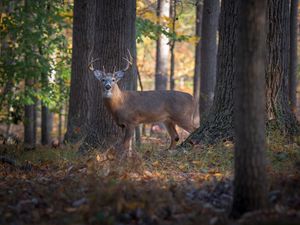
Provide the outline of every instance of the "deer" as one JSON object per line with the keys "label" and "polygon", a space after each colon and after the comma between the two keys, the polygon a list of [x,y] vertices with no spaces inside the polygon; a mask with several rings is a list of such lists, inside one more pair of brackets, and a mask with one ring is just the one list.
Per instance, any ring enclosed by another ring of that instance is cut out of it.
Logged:
{"label": "deer", "polygon": [[193,120],[195,109],[195,104],[193,96],[184,92],[168,90],[140,91],[121,90],[117,83],[125,76],[125,74],[132,65],[132,56],[128,50],[129,58],[123,58],[127,63],[124,68],[115,72],[105,72],[105,68],[103,66],[103,70],[95,69],[93,63],[99,59],[91,60],[88,65],[89,70],[94,74],[95,78],[101,82],[103,103],[111,114],[113,119],[119,127],[126,131],[121,144],[124,149],[131,151],[131,139],[133,135],[135,127],[143,123],[155,123],[160,122],[164,124],[170,137],[171,141],[170,145],[167,149],[174,149],[179,140],[179,136],[175,126],[177,125],[190,133],[196,129]]}

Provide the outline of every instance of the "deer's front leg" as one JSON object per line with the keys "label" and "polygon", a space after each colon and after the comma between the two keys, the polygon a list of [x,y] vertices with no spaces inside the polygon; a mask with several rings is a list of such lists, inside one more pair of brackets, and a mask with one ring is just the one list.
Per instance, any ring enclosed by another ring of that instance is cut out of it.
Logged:
{"label": "deer's front leg", "polygon": [[132,149],[131,142],[134,130],[134,126],[126,126],[125,129],[125,134],[123,142],[123,146],[128,153],[131,153]]}

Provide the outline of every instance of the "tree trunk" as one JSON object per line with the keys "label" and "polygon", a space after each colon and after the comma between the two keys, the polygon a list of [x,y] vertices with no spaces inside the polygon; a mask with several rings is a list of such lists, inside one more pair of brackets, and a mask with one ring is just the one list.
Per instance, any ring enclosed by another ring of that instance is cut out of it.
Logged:
{"label": "tree trunk", "polygon": [[[113,71],[115,66],[118,69],[123,68],[126,63],[122,58],[128,55],[128,49],[132,54],[133,58],[136,58],[136,52],[133,48],[135,45],[135,36],[132,31],[135,23],[135,16],[136,4],[135,0],[126,1],[112,0],[95,1],[95,5],[88,5],[92,12],[89,16],[91,26],[94,27],[94,31],[89,33],[90,39],[90,44],[94,58],[101,57],[95,64],[95,68],[100,68],[105,67],[106,71]],[[87,134],[82,145],[80,148],[81,153],[90,148],[105,148],[115,144],[118,138],[122,137],[122,132],[121,130],[112,119],[110,114],[104,105],[102,97],[101,83],[96,81],[94,76],[87,74],[85,78],[87,82],[87,96],[88,96],[86,104],[87,116],[86,120],[87,122]],[[120,88],[123,89],[132,90],[134,86],[134,78],[133,69],[131,68],[130,72],[126,74],[124,79],[119,82]],[[91,21],[95,18],[95,21]]]}
{"label": "tree trunk", "polygon": [[[170,52],[171,56],[170,63],[170,90],[174,90],[175,88],[175,77],[174,79],[175,73],[175,48],[176,40],[171,40],[170,43]],[[176,0],[170,0],[170,17],[172,20],[172,28],[171,32],[175,34],[176,32],[176,22],[177,18],[176,9]]]}
{"label": "tree trunk", "polygon": [[217,77],[215,91],[214,101],[209,113],[199,128],[195,131],[183,142],[182,146],[187,148],[191,144],[210,143],[214,143],[225,138],[233,137],[233,127],[232,123],[233,119],[233,84],[235,79],[234,62],[234,55],[236,50],[235,41],[236,43],[237,11],[237,1],[233,0],[223,0],[221,4],[220,22],[219,31],[219,36],[217,68]]}
{"label": "tree trunk", "polygon": [[[25,105],[24,125],[24,148],[27,150],[35,149],[36,145],[36,103],[31,104]],[[27,78],[25,81],[25,89],[31,88],[33,88],[34,84],[34,80],[31,78]],[[26,91],[28,95],[28,92],[25,90],[25,91],[26,94]]]}
{"label": "tree trunk", "polygon": [[42,145],[49,145],[51,140],[50,141],[51,137],[52,123],[52,114],[47,106],[45,106],[42,102],[42,110],[41,114],[42,119],[41,124],[41,141]]}
{"label": "tree trunk", "polygon": [[[41,144],[44,145],[49,145],[51,140],[52,120],[52,114],[47,106],[42,101],[41,104]],[[45,87],[49,86],[48,85],[48,79],[47,74],[42,74],[42,85]],[[40,49],[40,53],[42,54],[42,52]]]}
{"label": "tree trunk", "polygon": [[62,120],[63,114],[63,107],[60,107],[58,115],[58,139],[60,144],[62,140],[63,126],[63,118]]}
{"label": "tree trunk", "polygon": [[82,139],[85,133],[86,127],[87,110],[88,106],[87,104],[89,96],[87,91],[88,89],[87,82],[86,78],[89,74],[87,66],[88,64],[88,53],[89,49],[88,43],[88,39],[93,37],[88,37],[88,29],[92,27],[88,27],[88,18],[91,17],[91,13],[88,10],[87,6],[95,1],[91,0],[74,0],[73,34],[72,53],[71,78],[71,82],[69,103],[68,122],[67,131],[65,137],[65,141],[72,143],[75,143]]}
{"label": "tree trunk", "polygon": [[267,91],[266,89],[267,102],[268,130],[274,129],[280,129],[284,134],[291,135],[299,134],[299,124],[289,105],[288,98],[288,77],[289,73],[288,69],[289,63],[289,24],[290,20],[289,13],[289,1],[273,0],[268,0],[268,25],[267,44],[268,54],[267,58],[266,79]]}
{"label": "tree trunk", "polygon": [[195,120],[198,125],[200,119],[199,114],[199,108],[200,88],[200,76],[201,70],[200,72],[201,58],[201,37],[202,21],[202,17],[203,5],[202,1],[198,1],[196,7],[196,34],[195,34],[199,39],[198,43],[196,44],[195,51],[195,64],[194,71],[193,90],[193,94],[196,104],[196,111],[194,116],[196,116]]}
{"label": "tree trunk", "polygon": [[234,111],[235,115],[235,160],[234,195],[232,212],[232,216],[238,217],[247,212],[264,208],[267,202],[267,182],[265,152],[265,71],[266,27],[266,18],[267,0],[254,0],[244,1],[240,0],[238,20],[237,45],[237,54],[235,66],[236,70],[236,87],[234,95],[235,99]]}
{"label": "tree trunk", "polygon": [[[299,124],[288,103],[288,86],[289,44],[289,1],[273,0],[268,0],[268,10],[267,15],[268,21],[266,69],[265,77],[266,81],[266,100],[267,122],[268,130],[278,129],[285,135],[291,137],[300,133]],[[233,126],[232,122],[233,108],[233,84],[235,79],[234,62],[234,52],[236,51],[235,42],[236,25],[237,21],[236,16],[236,8],[237,2],[232,0],[223,0],[222,4],[220,24],[218,57],[217,76],[217,80],[213,105],[207,118],[201,126],[195,131],[183,142],[182,146],[187,148],[191,144],[207,144],[215,143],[223,139],[233,139]]]}
{"label": "tree trunk", "polygon": [[297,52],[297,40],[298,20],[298,0],[291,0],[291,5],[290,10],[291,8],[290,17],[290,61],[289,82],[289,99],[291,108],[294,113],[296,112],[296,104],[297,100],[296,99],[297,79],[297,59],[298,61]]}
{"label": "tree trunk", "polygon": [[201,40],[201,64],[200,95],[199,112],[200,110],[200,120],[203,121],[202,119],[209,110],[213,102],[214,94],[214,89],[216,81],[216,76],[217,54],[217,34],[219,15],[220,8],[220,4],[219,0],[204,0],[203,13],[203,18]]}
{"label": "tree trunk", "polygon": [[[155,90],[166,90],[167,88],[168,74],[168,63],[169,45],[167,44],[169,40],[168,39],[165,35],[161,34],[158,39],[157,41],[156,54],[156,59],[155,80]],[[158,0],[158,2],[157,15],[159,19],[159,23],[162,24],[162,17],[169,17],[169,9],[170,5],[169,0]]]}

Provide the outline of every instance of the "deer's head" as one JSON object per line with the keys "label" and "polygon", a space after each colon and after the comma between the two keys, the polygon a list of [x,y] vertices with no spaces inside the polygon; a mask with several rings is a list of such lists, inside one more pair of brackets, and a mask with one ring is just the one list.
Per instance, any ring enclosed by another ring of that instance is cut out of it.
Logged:
{"label": "deer's head", "polygon": [[99,59],[92,60],[89,64],[88,67],[93,73],[96,78],[102,83],[103,97],[106,98],[111,98],[113,95],[114,89],[118,88],[117,83],[120,80],[124,77],[125,73],[130,67],[132,64],[132,55],[131,57],[129,50],[129,60],[128,58],[124,58],[124,59],[127,63],[127,64],[125,68],[118,71],[109,72],[105,72],[105,70],[103,66],[103,70],[94,69],[93,63]]}

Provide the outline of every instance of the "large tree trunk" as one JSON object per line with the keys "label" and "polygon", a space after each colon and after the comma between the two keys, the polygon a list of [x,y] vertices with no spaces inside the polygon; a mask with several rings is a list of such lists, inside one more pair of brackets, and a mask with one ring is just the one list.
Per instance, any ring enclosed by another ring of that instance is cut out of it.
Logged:
{"label": "large tree trunk", "polygon": [[182,146],[187,147],[191,144],[208,143],[214,143],[224,138],[233,137],[233,127],[232,123],[233,117],[233,85],[235,77],[234,64],[234,55],[236,50],[235,41],[236,43],[237,11],[237,0],[223,0],[221,4],[220,22],[219,29],[219,36],[217,68],[217,77],[215,91],[214,101],[209,114],[201,124],[201,126],[195,131],[183,142]]}
{"label": "large tree trunk", "polygon": [[[131,52],[133,57],[136,58],[136,52],[134,48],[135,42],[135,36],[132,31],[135,23],[135,16],[136,4],[135,0],[126,1],[112,0],[95,1],[95,5],[90,5],[92,14],[89,15],[90,22],[91,26],[94,26],[94,31],[89,34],[91,38],[89,43],[93,52],[94,58],[99,57],[99,61],[95,63],[95,68],[100,68],[105,67],[106,71],[113,71],[115,66],[118,69],[123,68],[126,63],[122,58],[128,55],[128,49]],[[101,83],[96,81],[95,77],[90,74],[86,74],[87,88],[87,119],[87,135],[79,151],[84,151],[89,148],[105,148],[115,144],[118,138],[122,137],[122,132],[121,130],[112,119],[111,115],[105,107],[102,97]],[[119,84],[121,89],[133,89],[135,79],[131,69],[126,75],[124,79]],[[92,21],[94,17],[96,21]]]}
{"label": "large tree trunk", "polygon": [[238,217],[246,212],[262,209],[266,206],[267,200],[267,188],[265,150],[265,94],[264,90],[265,86],[265,60],[266,38],[266,18],[267,0],[254,0],[244,1],[240,0],[237,39],[237,54],[235,66],[236,68],[236,87],[234,95],[235,99],[234,111],[235,115],[235,160],[234,195],[232,213],[233,217]]}
{"label": "large tree trunk", "polygon": [[297,45],[298,15],[298,0],[291,0],[291,4],[290,9],[291,9],[290,16],[290,61],[289,82],[289,99],[291,107],[293,112],[296,112],[296,106],[297,98],[296,100],[297,79],[297,59],[298,61],[297,52]]}
{"label": "large tree trunk", "polygon": [[289,60],[289,24],[290,20],[289,13],[289,1],[273,0],[268,0],[268,26],[267,44],[268,54],[267,58],[266,79],[267,110],[269,130],[272,129],[280,129],[284,134],[291,135],[295,135],[299,133],[299,124],[289,105],[288,98],[288,78],[289,70],[288,72]]}
{"label": "large tree trunk", "polygon": [[202,1],[198,1],[196,7],[196,32],[195,34],[199,39],[195,47],[195,64],[194,69],[193,88],[193,95],[196,103],[195,108],[196,106],[196,111],[194,116],[194,120],[198,125],[200,120],[199,113],[199,108],[200,88],[200,76],[201,72],[200,68],[201,62],[201,37],[202,21],[202,17],[203,5]]}
{"label": "large tree trunk", "polygon": [[[161,34],[158,39],[157,41],[156,54],[156,59],[155,80],[155,90],[166,90],[167,88],[168,74],[168,63],[169,45],[167,44],[169,40],[168,39],[165,35]],[[169,0],[158,0],[158,2],[157,15],[159,19],[159,23],[162,24],[162,17],[169,17],[169,11],[170,5]]]}
{"label": "large tree trunk", "polygon": [[91,13],[88,10],[87,6],[95,1],[92,0],[75,0],[74,3],[73,31],[73,39],[71,75],[71,82],[69,103],[68,122],[67,131],[65,137],[65,141],[72,143],[74,143],[82,139],[85,133],[87,113],[87,109],[88,107],[87,102],[89,97],[87,91],[88,87],[86,78],[89,74],[87,66],[88,64],[88,39],[93,37],[88,37],[88,29],[92,27],[88,27],[88,18],[91,17]]}
{"label": "large tree trunk", "polygon": [[201,38],[201,66],[200,95],[199,112],[200,110],[200,120],[203,121],[202,118],[204,118],[212,105],[214,96],[214,89],[216,81],[217,52],[217,34],[218,24],[219,18],[220,4],[219,0],[204,0],[203,13],[202,31]]}

